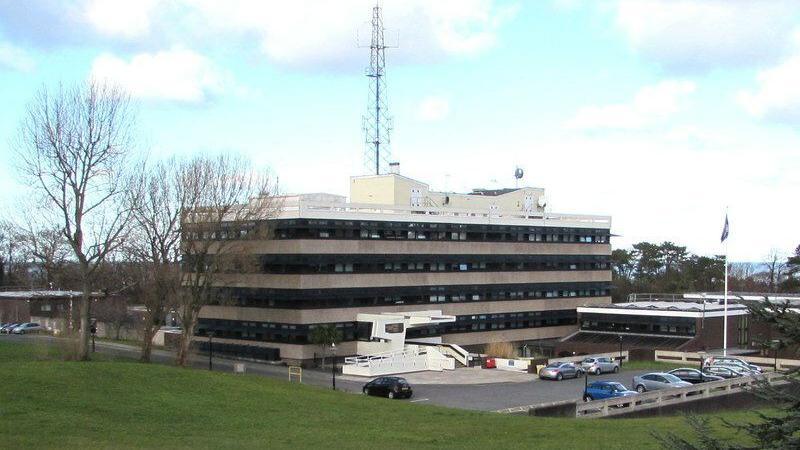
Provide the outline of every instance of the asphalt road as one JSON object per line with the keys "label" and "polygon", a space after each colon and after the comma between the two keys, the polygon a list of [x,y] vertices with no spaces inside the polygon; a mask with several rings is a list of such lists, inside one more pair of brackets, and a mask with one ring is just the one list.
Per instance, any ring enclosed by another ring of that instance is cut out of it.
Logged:
{"label": "asphalt road", "polygon": [[[585,382],[583,378],[558,381],[535,380],[526,382],[508,382],[477,384],[421,384],[413,385],[414,395],[409,401],[416,403],[431,404],[463,409],[492,411],[512,407],[576,399],[581,399]],[[288,380],[288,370],[286,366],[263,363],[246,362],[247,373]],[[121,344],[97,341],[97,352],[118,357],[136,359],[139,353],[137,347]],[[330,371],[304,369],[303,374],[303,383],[331,389],[332,377]],[[632,376],[648,372],[624,370],[617,374],[610,373],[598,376],[589,376],[589,382],[603,380],[618,381],[631,388]],[[59,338],[40,335],[0,335],[0,340],[14,342],[44,342],[54,344]],[[337,378],[336,385],[338,390],[360,394],[363,383]],[[174,352],[163,350],[154,350],[152,356],[153,363],[172,364],[175,358]],[[235,361],[226,359],[213,358],[213,367],[215,371],[232,372]],[[199,369],[208,369],[208,356],[196,355],[191,360],[192,366]]]}

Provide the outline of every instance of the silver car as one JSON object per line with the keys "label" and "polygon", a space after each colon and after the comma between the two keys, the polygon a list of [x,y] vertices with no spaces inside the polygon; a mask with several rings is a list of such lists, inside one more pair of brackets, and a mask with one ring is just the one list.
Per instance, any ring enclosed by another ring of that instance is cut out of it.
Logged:
{"label": "silver car", "polygon": [[660,373],[650,373],[633,377],[632,385],[637,392],[642,393],[647,391],[665,389],[685,387],[692,387],[691,383],[683,381],[672,374],[658,372]]}
{"label": "silver car", "polygon": [[761,367],[749,363],[741,359],[732,357],[714,357],[712,364],[715,365],[728,365],[741,367],[743,369],[749,371],[761,373],[762,371]]}
{"label": "silver car", "polygon": [[581,367],[588,373],[596,375],[609,372],[617,373],[619,370],[619,363],[607,357],[600,357],[598,358],[593,357],[584,359],[581,363]]}
{"label": "silver car", "polygon": [[539,379],[554,379],[560,381],[565,378],[577,378],[583,376],[583,370],[570,362],[552,362],[540,370],[539,375]]}
{"label": "silver car", "polygon": [[737,372],[745,376],[751,376],[758,379],[764,378],[761,372],[750,369],[737,364],[732,364],[724,362],[716,362],[709,366],[705,367],[709,369],[718,368],[726,368]]}
{"label": "silver car", "polygon": [[40,324],[36,323],[24,323],[14,327],[11,333],[16,334],[37,333],[44,330],[44,329]]}

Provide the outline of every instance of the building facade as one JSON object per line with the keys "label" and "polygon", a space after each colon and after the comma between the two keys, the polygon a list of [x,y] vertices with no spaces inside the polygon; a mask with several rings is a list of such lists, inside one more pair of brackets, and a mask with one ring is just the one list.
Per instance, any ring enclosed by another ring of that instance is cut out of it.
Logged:
{"label": "building facade", "polygon": [[[344,340],[337,347],[339,356],[356,354],[356,341],[369,337],[356,315],[435,309],[457,318],[454,322],[410,329],[406,339],[457,344],[468,348],[492,342],[524,342],[563,337],[577,329],[577,306],[610,304],[610,217],[599,216],[545,214],[542,188],[479,190],[466,194],[432,192],[424,183],[396,174],[352,178],[350,200],[325,193],[282,197],[277,213],[268,220],[269,236],[236,246],[258,262],[241,271],[216,275],[220,304],[203,306],[194,339],[202,343],[209,330],[214,333],[215,350],[235,355],[305,362],[322,351],[308,339],[314,327],[331,324],[339,329]],[[244,236],[248,231],[240,229],[225,236]],[[239,227],[258,226],[252,223],[229,225]]]}
{"label": "building facade", "polygon": [[[580,331],[563,339],[556,346],[556,353],[585,353],[614,351],[621,347],[628,350],[647,349],[686,351],[717,351],[723,348],[724,340],[725,318],[724,295],[720,293],[688,293],[684,294],[632,294],[630,302],[607,305],[586,305],[578,308]],[[787,301],[791,304],[800,304],[800,298],[786,295],[730,293],[728,297],[727,320],[727,348],[740,352],[769,352],[771,341],[782,338],[773,325],[759,321],[751,315],[747,306],[747,302],[762,302],[766,299],[778,304]],[[788,349],[784,354],[791,354],[793,349]]]}

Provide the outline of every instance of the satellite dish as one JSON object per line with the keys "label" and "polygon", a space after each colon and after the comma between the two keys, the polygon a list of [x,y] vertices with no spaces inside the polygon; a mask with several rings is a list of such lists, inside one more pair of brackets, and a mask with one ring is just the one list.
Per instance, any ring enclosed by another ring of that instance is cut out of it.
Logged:
{"label": "satellite dish", "polygon": [[522,179],[524,175],[524,172],[522,168],[518,167],[515,170],[515,171],[514,175],[517,180]]}

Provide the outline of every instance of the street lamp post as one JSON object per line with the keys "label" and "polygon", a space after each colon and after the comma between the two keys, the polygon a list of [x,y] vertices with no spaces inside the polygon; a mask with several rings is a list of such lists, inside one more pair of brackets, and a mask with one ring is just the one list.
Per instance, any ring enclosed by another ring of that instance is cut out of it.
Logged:
{"label": "street lamp post", "polygon": [[213,354],[213,338],[214,334],[213,330],[208,332],[209,344],[209,362],[208,360],[209,367],[209,371],[213,370],[212,362]]}
{"label": "street lamp post", "polygon": [[586,395],[588,390],[588,372],[584,372],[583,379],[584,377],[584,387],[583,396],[584,400],[586,399]]}
{"label": "street lamp post", "polygon": [[622,348],[623,339],[622,335],[618,335],[619,345],[619,363],[620,367],[621,367],[623,363],[623,359]]}
{"label": "street lamp post", "polygon": [[778,352],[781,347],[782,343],[781,340],[777,339],[776,340],[772,340],[772,344],[774,353],[774,371],[777,372],[778,370]]}
{"label": "street lamp post", "polygon": [[90,331],[92,340],[92,353],[96,352],[96,342],[95,344],[96,338],[96,333],[97,329],[96,327],[96,323],[92,323],[90,327]]}
{"label": "street lamp post", "polygon": [[332,370],[332,389],[336,391],[336,362],[335,358],[336,354],[336,348],[335,343],[331,343],[332,362],[331,366]]}

